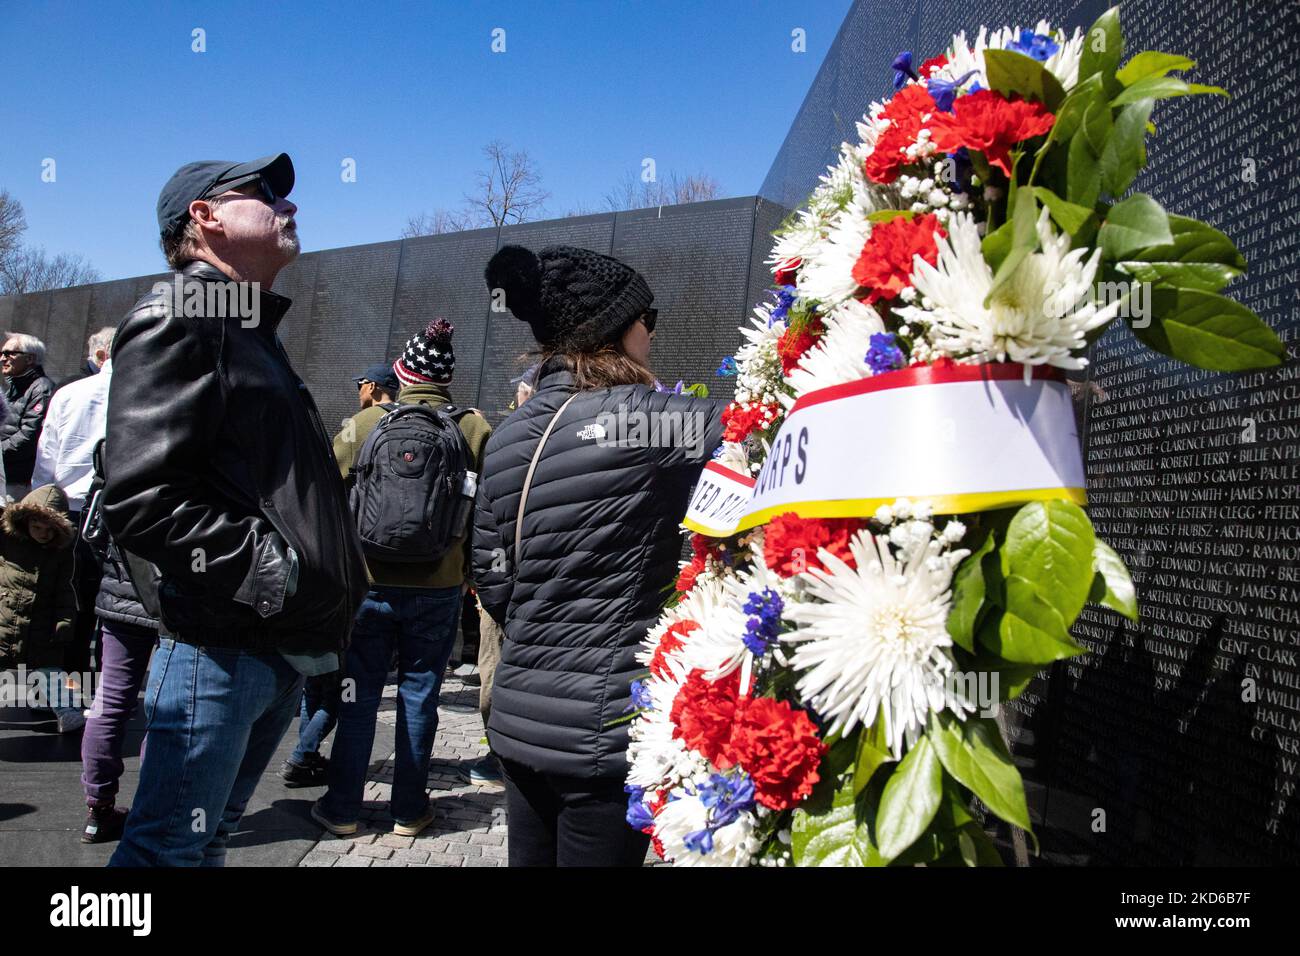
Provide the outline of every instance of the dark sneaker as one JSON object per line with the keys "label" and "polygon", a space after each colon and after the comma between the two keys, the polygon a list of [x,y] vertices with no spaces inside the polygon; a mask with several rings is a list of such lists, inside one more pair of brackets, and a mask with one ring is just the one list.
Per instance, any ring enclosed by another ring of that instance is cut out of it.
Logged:
{"label": "dark sneaker", "polygon": [[280,771],[280,775],[287,786],[300,787],[325,786],[327,782],[328,761],[318,755],[308,755],[308,762],[304,764],[295,763],[290,759],[286,759]]}
{"label": "dark sneaker", "polygon": [[80,839],[83,844],[94,844],[115,841],[121,837],[128,811],[118,809],[112,804],[104,806],[90,806],[87,819]]}
{"label": "dark sneaker", "polygon": [[320,801],[317,801],[311,808],[310,812],[312,819],[329,832],[336,836],[353,836],[358,832],[359,826],[357,822],[341,823],[330,819],[324,815],[320,808]]}
{"label": "dark sneaker", "polygon": [[470,767],[469,774],[469,781],[472,785],[490,788],[504,788],[504,778],[499,762],[494,755],[489,754]]}

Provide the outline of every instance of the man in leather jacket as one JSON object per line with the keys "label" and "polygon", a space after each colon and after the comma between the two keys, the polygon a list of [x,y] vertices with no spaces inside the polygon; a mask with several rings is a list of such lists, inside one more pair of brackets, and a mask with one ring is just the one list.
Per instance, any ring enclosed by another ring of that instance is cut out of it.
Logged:
{"label": "man in leather jacket", "polygon": [[151,665],[146,701],[149,740],[131,813],[112,865],[222,865],[227,841],[296,710],[305,677],[335,671],[366,587],[364,560],[326,433],[310,395],[292,368],[275,331],[291,302],[268,290],[278,272],[298,253],[291,160],[283,154],[243,163],[216,161],[187,164],[172,177],[159,197],[158,218],[164,251],[176,274],[137,303],[120,326],[113,345],[105,462],[104,520],[118,547],[160,568],[157,599],[165,635]]}

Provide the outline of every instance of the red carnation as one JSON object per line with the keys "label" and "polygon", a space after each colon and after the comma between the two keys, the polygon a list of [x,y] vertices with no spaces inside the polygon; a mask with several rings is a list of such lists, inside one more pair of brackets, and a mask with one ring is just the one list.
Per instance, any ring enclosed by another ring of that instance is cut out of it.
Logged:
{"label": "red carnation", "polygon": [[673,737],[682,739],[688,747],[699,752],[720,769],[726,769],[735,763],[729,744],[739,688],[739,672],[735,671],[716,681],[705,680],[703,670],[697,669],[692,671],[674,699],[669,718],[674,725]]}
{"label": "red carnation", "polygon": [[736,761],[754,781],[756,800],[770,809],[781,810],[793,807],[810,794],[815,783],[819,780],[818,767],[826,748],[818,735],[816,726],[804,711],[792,708],[786,702],[764,697],[746,700],[738,709],[730,744]]}
{"label": "red carnation", "polygon": [[929,78],[938,70],[948,65],[949,61],[947,55],[941,55],[925,60],[922,64],[918,72],[920,77]]}
{"label": "red carnation", "polygon": [[874,225],[851,274],[858,285],[868,290],[864,300],[869,303],[896,298],[904,289],[910,286],[914,255],[920,255],[928,264],[935,265],[938,256],[936,234],[941,237],[948,235],[934,214],[925,214],[909,220],[902,217]]}
{"label": "red carnation", "polygon": [[723,410],[721,417],[724,428],[723,437],[724,441],[735,442],[743,441],[746,437],[769,426],[776,418],[778,407],[774,404],[755,402],[747,402],[739,403],[733,402]]}
{"label": "red carnation", "polygon": [[886,129],[882,131],[864,165],[865,175],[876,183],[891,183],[897,178],[902,167],[916,161],[906,155],[906,150],[916,142],[920,130],[931,122],[932,116],[938,112],[937,105],[923,85],[910,83],[897,93],[884,108],[883,118],[890,121]]}
{"label": "red carnation", "polygon": [[849,549],[850,537],[862,527],[861,520],[852,518],[806,519],[788,511],[773,518],[766,526],[763,549],[766,566],[783,577],[790,577],[806,569],[823,567],[817,556],[819,548],[824,548],[851,566],[856,565]]}
{"label": "red carnation", "polygon": [[784,260],[777,265],[774,278],[777,285],[786,286],[796,284],[796,274],[802,262],[801,258],[795,257]]}
{"label": "red carnation", "polygon": [[776,346],[781,362],[783,374],[788,375],[795,367],[804,354],[810,349],[825,331],[825,327],[819,318],[814,316],[808,321],[799,325],[797,329],[788,328],[781,334]]}
{"label": "red carnation", "polygon": [[649,669],[652,674],[663,679],[668,679],[671,675],[667,668],[666,658],[681,648],[684,643],[684,637],[699,626],[695,620],[682,620],[671,625],[661,639],[649,663]]}
{"label": "red carnation", "polygon": [[952,113],[939,112],[932,119],[933,142],[942,151],[952,153],[962,147],[983,152],[989,163],[1010,177],[1010,148],[1020,142],[1049,132],[1056,118],[1042,103],[1026,100],[1014,94],[1010,99],[992,90],[983,89],[955,99]]}
{"label": "red carnation", "polygon": [[705,561],[697,556],[689,564],[682,568],[675,585],[675,590],[684,593],[690,590],[694,585],[696,578],[705,569]]}

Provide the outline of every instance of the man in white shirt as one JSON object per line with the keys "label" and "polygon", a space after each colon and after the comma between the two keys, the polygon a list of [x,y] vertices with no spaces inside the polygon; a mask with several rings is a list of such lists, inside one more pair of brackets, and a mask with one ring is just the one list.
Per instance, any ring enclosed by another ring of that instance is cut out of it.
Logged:
{"label": "man in white shirt", "polygon": [[89,363],[101,370],[96,374],[75,380],[60,388],[53,394],[38,443],[32,482],[52,483],[62,488],[67,495],[74,522],[80,517],[93,476],[92,454],[96,443],[105,436],[108,393],[111,377],[110,356],[114,329],[106,326],[92,335],[88,343]]}
{"label": "man in white shirt", "polygon": [[70,518],[79,532],[74,545],[73,583],[77,606],[72,639],[65,654],[64,668],[78,674],[89,669],[96,622],[94,603],[101,581],[102,569],[93,552],[79,535],[87,495],[93,478],[93,451],[99,440],[105,436],[108,396],[111,374],[110,354],[115,329],[106,327],[93,334],[88,342],[89,364],[99,369],[98,373],[70,382],[53,393],[38,442],[33,480],[58,485],[68,496]]}

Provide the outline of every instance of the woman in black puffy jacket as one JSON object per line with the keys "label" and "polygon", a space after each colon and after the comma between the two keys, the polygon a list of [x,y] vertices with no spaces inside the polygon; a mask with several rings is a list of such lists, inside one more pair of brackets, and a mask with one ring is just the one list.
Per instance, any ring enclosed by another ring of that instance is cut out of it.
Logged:
{"label": "woman in black puffy jacket", "polygon": [[[504,627],[505,637],[495,680],[488,737],[506,772],[510,865],[640,865],[649,840],[624,822],[627,726],[631,680],[644,669],[634,655],[674,579],[681,542],[678,528],[693,484],[722,437],[721,403],[657,391],[647,364],[656,316],[649,287],[637,272],[614,258],[571,246],[552,246],[535,252],[506,245],[487,264],[487,284],[517,318],[529,323],[542,354],[534,396],[500,425],[488,441],[476,512],[474,542],[475,583],[484,608]],[[528,487],[522,522],[516,527],[526,480]]]}

